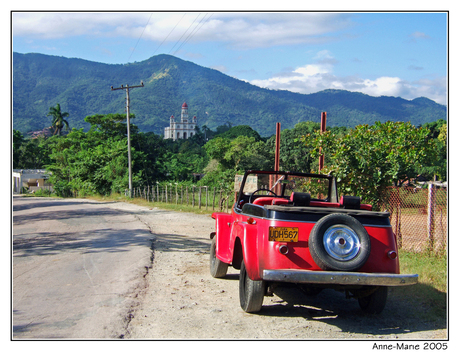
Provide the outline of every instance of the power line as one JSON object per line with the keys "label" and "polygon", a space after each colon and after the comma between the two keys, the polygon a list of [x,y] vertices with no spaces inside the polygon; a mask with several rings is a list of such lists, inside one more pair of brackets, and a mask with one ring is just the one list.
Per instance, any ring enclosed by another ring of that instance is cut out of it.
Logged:
{"label": "power line", "polygon": [[170,32],[165,38],[159,46],[157,47],[152,56],[155,55],[155,54],[162,45],[168,38],[175,29],[177,26],[182,20],[187,13],[184,13],[184,14],[180,20],[178,21],[174,27]]}
{"label": "power line", "polygon": [[[185,44],[201,29],[204,24],[206,24],[213,15],[214,14],[210,14],[210,16],[204,21],[207,15],[204,16],[189,35],[180,46],[174,53],[173,55],[175,55],[182,47]],[[201,23],[201,27],[200,25]]]}
{"label": "power line", "polygon": [[183,37],[193,25],[201,14],[201,12],[195,19],[192,23],[182,35],[180,38],[173,47],[170,51],[169,54],[171,53],[176,46],[182,39]]}
{"label": "power line", "polygon": [[137,42],[130,55],[127,62],[129,62],[141,38],[142,37],[145,30],[148,25],[153,14],[154,13],[151,13],[148,21],[146,25],[145,25],[143,30],[140,36],[137,41]]}

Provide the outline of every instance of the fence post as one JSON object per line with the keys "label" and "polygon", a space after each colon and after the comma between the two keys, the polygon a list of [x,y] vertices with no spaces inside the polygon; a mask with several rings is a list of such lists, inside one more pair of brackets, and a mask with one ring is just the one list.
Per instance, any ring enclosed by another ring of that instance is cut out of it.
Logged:
{"label": "fence post", "polygon": [[[396,212],[396,234],[398,241],[398,248],[401,249],[402,247],[402,240],[401,226],[402,218],[401,220],[402,211],[401,202],[402,201],[398,200]],[[398,196],[399,198],[399,194],[398,193]],[[398,192],[399,193],[399,189]]]}
{"label": "fence post", "polygon": [[218,211],[222,212],[223,210],[222,194],[222,189],[220,189],[219,205],[219,209],[221,209]]}
{"label": "fence post", "polygon": [[195,195],[194,197],[195,186],[192,186],[192,207],[196,206],[195,205]]}
{"label": "fence post", "polygon": [[202,188],[200,185],[199,190],[199,195],[198,200],[199,204],[198,206],[200,210],[201,208],[201,200]]}
{"label": "fence post", "polygon": [[214,212],[215,208],[215,203],[216,193],[216,189],[217,188],[213,187],[213,198],[212,209]]}
{"label": "fence post", "polygon": [[439,250],[444,251],[446,248],[446,239],[445,232],[443,226],[443,209],[441,206],[440,211],[440,220],[439,224],[441,231],[441,240],[440,238],[441,244],[441,249]]}
{"label": "fence post", "polygon": [[434,249],[434,245],[435,221],[435,206],[436,208],[435,199],[435,191],[436,189],[433,184],[429,184],[428,191],[428,199],[427,220],[427,224],[428,240],[429,250],[431,253]]}

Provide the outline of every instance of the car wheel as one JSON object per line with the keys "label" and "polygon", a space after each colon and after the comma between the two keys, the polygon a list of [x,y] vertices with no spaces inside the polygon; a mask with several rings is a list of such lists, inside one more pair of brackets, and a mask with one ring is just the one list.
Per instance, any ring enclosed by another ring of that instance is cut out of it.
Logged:
{"label": "car wheel", "polygon": [[226,276],[228,267],[228,264],[223,262],[216,257],[216,237],[213,237],[212,239],[210,251],[210,271],[211,275],[215,278],[221,278]]}
{"label": "car wheel", "polygon": [[370,254],[371,245],[369,235],[361,223],[350,215],[334,213],[326,216],[320,219],[315,225],[312,230],[308,241],[311,255],[316,264],[323,270],[344,271],[355,271],[361,268],[366,262]]}
{"label": "car wheel", "polygon": [[369,314],[380,314],[385,307],[387,299],[388,291],[388,287],[384,286],[379,287],[370,295],[358,298],[358,302],[361,309],[365,312]]}
{"label": "car wheel", "polygon": [[263,280],[257,281],[251,280],[247,274],[244,261],[243,259],[241,266],[239,281],[239,288],[240,304],[242,309],[246,312],[257,312],[261,309],[265,293],[265,283]]}

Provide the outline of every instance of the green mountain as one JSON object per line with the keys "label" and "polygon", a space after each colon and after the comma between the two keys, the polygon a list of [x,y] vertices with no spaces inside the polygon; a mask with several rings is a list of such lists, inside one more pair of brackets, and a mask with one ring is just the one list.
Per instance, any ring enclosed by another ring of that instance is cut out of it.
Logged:
{"label": "green mountain", "polygon": [[46,116],[50,107],[60,103],[62,111],[69,112],[68,120],[71,127],[88,129],[90,125],[84,122],[84,117],[96,114],[125,113],[125,90],[112,91],[110,86],[139,85],[142,80],[145,87],[130,90],[130,111],[137,117],[132,121],[144,132],[151,131],[162,135],[171,115],[180,116],[182,102],[187,102],[190,116],[197,116],[198,124],[213,129],[228,122],[234,125],[249,125],[262,136],[274,135],[276,122],[281,122],[282,129],[293,128],[298,122],[310,120],[320,122],[321,111],[327,111],[327,125],[353,127],[358,124],[372,124],[376,121],[411,121],[414,126],[446,118],[446,107],[425,98],[418,98],[411,101],[394,97],[375,97],[343,90],[327,90],[312,94],[302,94],[285,91],[264,89],[226,75],[216,70],[207,68],[167,55],[157,55],[145,61],[122,65],[98,63],[80,59],[34,54],[13,53],[13,128],[25,133],[50,126],[52,117]]}

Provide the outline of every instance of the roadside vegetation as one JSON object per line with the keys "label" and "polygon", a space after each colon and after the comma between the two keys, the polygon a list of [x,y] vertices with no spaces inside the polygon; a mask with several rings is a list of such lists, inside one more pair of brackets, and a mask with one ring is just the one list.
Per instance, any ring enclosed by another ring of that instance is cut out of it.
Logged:
{"label": "roadside vegetation", "polygon": [[[318,156],[324,154],[326,167],[320,172],[325,173],[333,172],[338,177],[340,194],[358,195],[378,209],[388,186],[398,186],[416,183],[417,178],[442,181],[447,181],[447,124],[443,119],[415,127],[409,123],[395,122],[377,123],[373,125],[359,125],[354,128],[336,127],[328,128],[325,133],[319,133],[320,123],[300,122],[292,129],[286,129],[281,132],[280,169],[303,172],[318,172]],[[213,209],[182,204],[151,202],[138,198],[131,199],[124,195],[128,185],[126,117],[120,114],[95,115],[84,118],[90,126],[88,133],[78,128],[68,132],[61,128],[72,122],[70,116],[59,110],[59,104],[51,110],[54,136],[49,137],[27,138],[18,131],[13,130],[13,169],[34,169],[45,168],[52,173],[50,180],[54,189],[53,195],[47,190],[38,190],[34,196],[85,197],[105,201],[127,201],[144,206],[210,215]],[[232,126],[228,123],[212,130],[205,126],[200,127],[192,138],[173,142],[151,132],[141,133],[135,125],[131,124],[133,172],[133,188],[141,188],[163,183],[173,183],[180,186],[208,186],[232,190],[235,176],[249,169],[273,169],[275,154],[275,136],[263,138],[249,126]],[[423,303],[423,314],[440,317],[446,315],[447,277],[447,254],[417,253],[401,251],[400,256],[401,272],[419,274],[419,284],[408,288],[404,293]]]}
{"label": "roadside vegetation", "polygon": [[146,207],[150,209],[159,208],[157,209],[169,210],[179,212],[183,212],[206,215],[212,216],[211,215],[214,211],[218,211],[217,209],[213,211],[209,206],[207,210],[205,206],[200,207],[184,204],[180,204],[160,202],[156,202],[148,201],[144,199],[140,198],[131,198],[127,196],[120,194],[112,194],[108,196],[88,196],[84,198],[98,201],[103,202],[115,201],[116,202],[124,202]]}
{"label": "roadside vegetation", "polygon": [[[416,127],[409,123],[395,122],[377,123],[373,125],[359,125],[352,129],[334,126],[321,135],[318,124],[310,121],[297,123],[294,128],[281,131],[280,169],[301,172],[318,172],[318,156],[324,154],[326,167],[320,172],[336,174],[339,182],[340,193],[361,196],[365,202],[375,205],[385,197],[386,187],[414,183],[417,177],[432,180],[445,181],[447,176],[446,125],[444,120]],[[150,132],[141,133],[135,124],[131,124],[133,183],[133,188],[141,188],[164,182],[171,182],[182,185],[203,185],[232,189],[235,174],[240,174],[249,169],[273,169],[275,154],[275,136],[263,138],[249,126],[232,126],[228,124],[220,126],[214,131],[203,125],[193,137],[186,140],[172,141]],[[91,127],[86,133],[81,129],[73,129],[69,132],[63,131],[50,137],[26,138],[19,131],[13,130],[13,169],[32,169],[45,168],[52,173],[50,181],[58,196],[78,196],[123,194],[128,187],[126,116],[119,114],[98,115],[86,116],[85,120]],[[59,110],[60,116],[67,116],[66,121],[71,121],[67,114]]]}
{"label": "roadside vegetation", "polygon": [[435,254],[428,252],[413,252],[399,251],[401,273],[416,273],[420,276],[417,285],[405,287],[404,291],[400,290],[395,290],[396,297],[404,299],[410,298],[414,305],[420,307],[418,313],[421,320],[432,320],[441,319],[446,320],[447,316],[448,273],[448,258],[446,253],[440,254]]}

